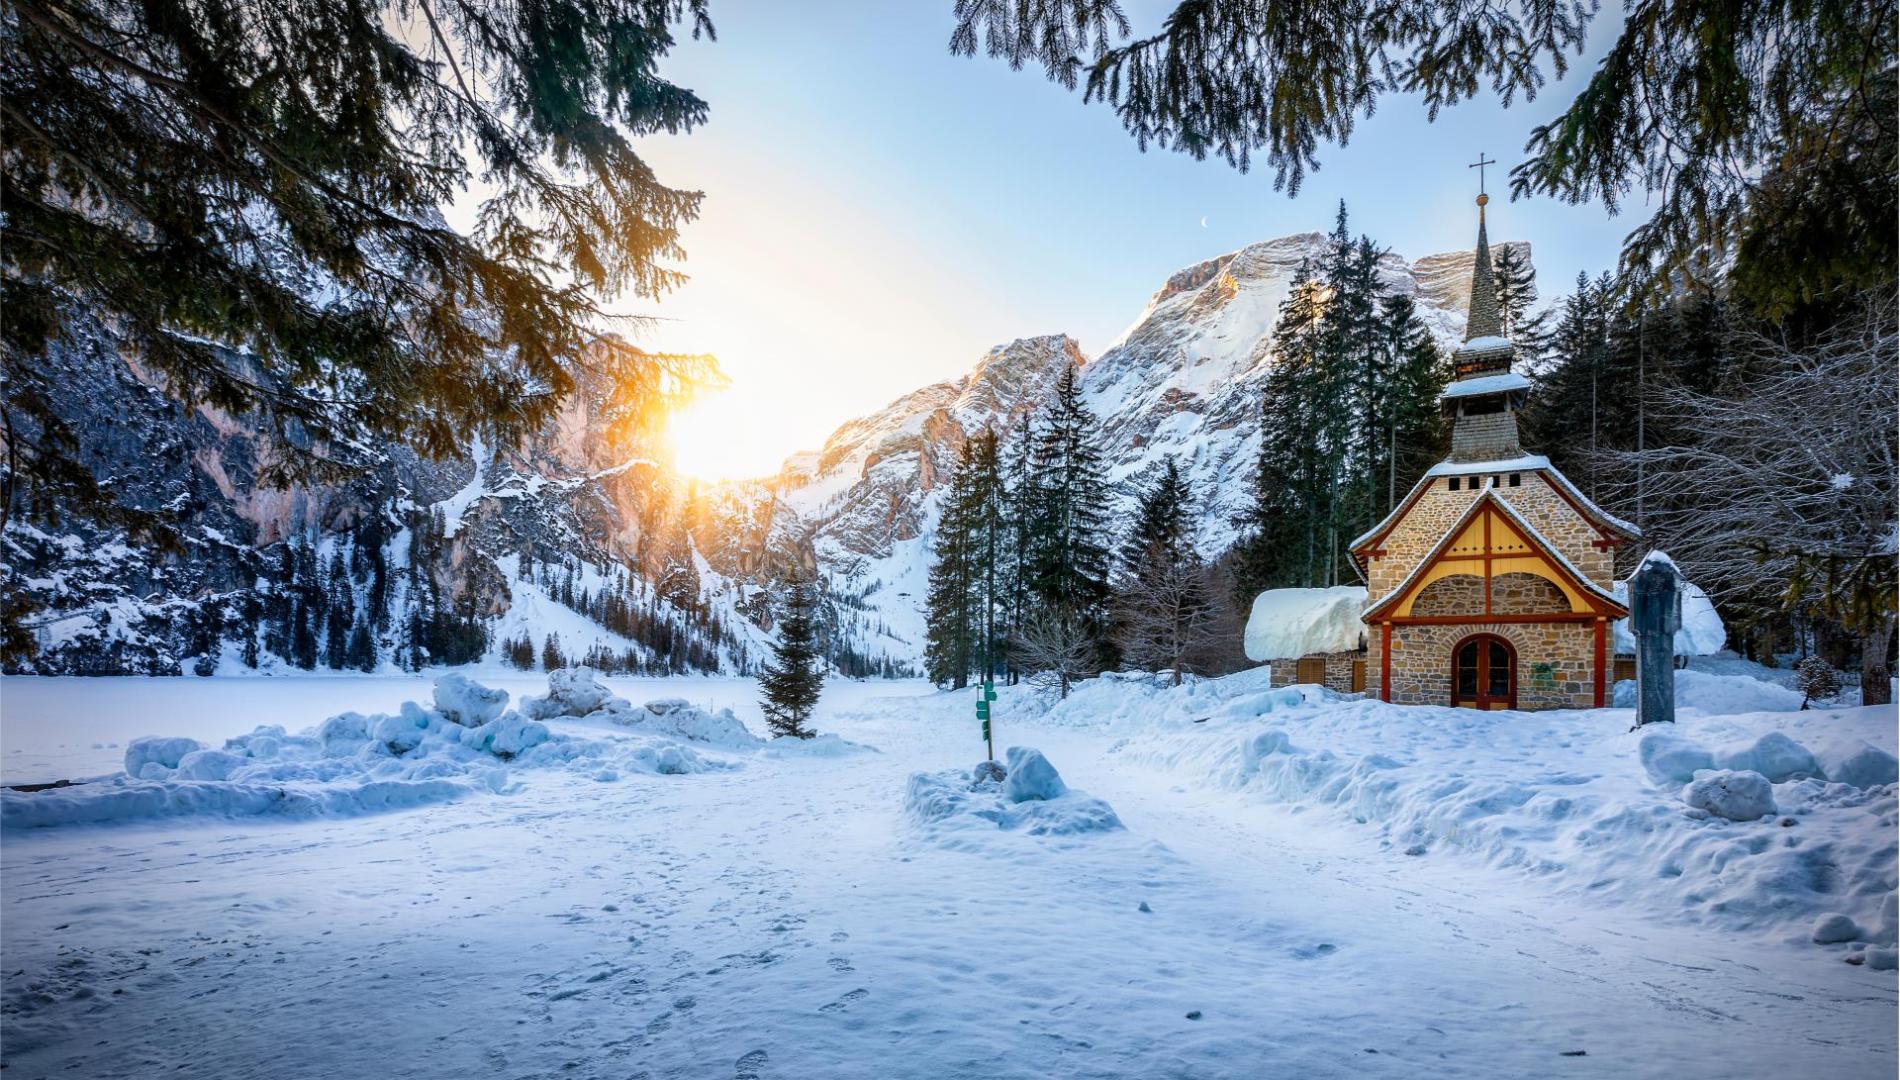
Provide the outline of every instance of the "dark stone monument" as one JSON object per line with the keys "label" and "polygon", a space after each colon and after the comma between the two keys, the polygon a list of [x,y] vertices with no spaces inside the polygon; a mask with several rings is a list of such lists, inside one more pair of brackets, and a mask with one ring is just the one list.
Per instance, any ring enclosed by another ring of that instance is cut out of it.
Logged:
{"label": "dark stone monument", "polygon": [[1631,625],[1637,645],[1637,725],[1674,721],[1674,636],[1681,624],[1680,575],[1667,559],[1646,558],[1631,580]]}

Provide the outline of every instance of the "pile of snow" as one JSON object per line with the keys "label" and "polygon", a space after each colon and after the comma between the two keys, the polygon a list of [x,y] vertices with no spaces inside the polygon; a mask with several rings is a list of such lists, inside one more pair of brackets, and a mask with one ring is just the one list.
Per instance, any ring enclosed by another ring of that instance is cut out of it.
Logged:
{"label": "pile of snow", "polygon": [[[1634,732],[1629,710],[1571,710],[1519,713],[1394,706],[1307,687],[1270,688],[1258,670],[1164,690],[1128,680],[1086,682],[1040,717],[1051,725],[1108,727],[1120,736],[1113,752],[1131,764],[1163,770],[1180,783],[1227,790],[1298,812],[1315,812],[1347,829],[1370,828],[1395,856],[1474,859],[1530,875],[1565,901],[1605,904],[1807,943],[1818,917],[1839,914],[1855,922],[1863,951],[1894,945],[1898,764],[1893,708],[1869,707],[1796,712],[1785,687],[1740,677],[1678,672],[1701,708],[1684,708],[1676,724]],[[1699,688],[1742,708],[1716,714],[1716,696],[1696,697]],[[1028,703],[1008,702],[1004,714],[1028,712]]]}
{"label": "pile of snow", "polygon": [[[1678,593],[1680,601],[1680,625],[1674,636],[1674,656],[1707,656],[1719,652],[1727,642],[1725,627],[1711,600],[1702,589],[1681,576],[1678,568]],[[1629,618],[1615,621],[1612,628],[1614,650],[1619,654],[1635,654],[1636,642]],[[1616,581],[1612,587],[1616,598],[1627,606],[1629,602],[1629,581]],[[1675,568],[1674,563],[1665,552],[1651,551],[1642,562],[1661,561]]]}
{"label": "pile of snow", "polygon": [[551,671],[549,695],[523,699],[521,712],[537,719],[572,719],[608,723],[645,734],[687,740],[731,750],[750,750],[764,746],[766,741],[752,734],[729,708],[711,712],[680,698],[655,699],[637,707],[615,695],[599,681],[596,671],[585,666]]}
{"label": "pile of snow", "polygon": [[1290,588],[1264,591],[1255,598],[1245,632],[1244,646],[1247,657],[1257,662],[1358,649],[1364,628],[1360,618],[1366,606],[1367,590],[1362,586],[1337,586],[1329,588]]}
{"label": "pile of snow", "polygon": [[905,814],[914,822],[953,844],[956,831],[1018,831],[1037,836],[1069,836],[1122,830],[1122,824],[1107,802],[1068,787],[1040,750],[1014,746],[1006,751],[1004,767],[985,760],[968,773],[958,770],[912,774],[905,791]]}
{"label": "pile of snow", "polygon": [[[1691,710],[1710,716],[1755,712],[1795,712],[1801,709],[1803,694],[1782,684],[1741,674],[1718,674],[1685,668],[1674,673],[1674,697],[1679,710]],[[1611,703],[1618,709],[1633,708],[1636,703],[1636,683],[1630,679],[1614,684]]]}
{"label": "pile of snow", "polygon": [[[41,792],[0,791],[0,827],[21,828],[196,814],[301,817],[363,814],[456,798],[476,791],[510,791],[509,769],[565,768],[610,781],[627,772],[672,775],[732,767],[728,762],[704,757],[689,741],[712,742],[703,733],[721,733],[727,745],[738,745],[730,729],[745,730],[729,713],[710,718],[701,710],[672,711],[668,722],[636,727],[640,735],[598,739],[556,733],[538,719],[506,708],[508,694],[453,673],[437,678],[431,705],[406,702],[393,714],[342,713],[295,735],[278,726],[262,726],[215,749],[190,738],[148,737],[130,740],[124,753],[124,774]],[[584,680],[568,680],[568,690],[583,686]]]}

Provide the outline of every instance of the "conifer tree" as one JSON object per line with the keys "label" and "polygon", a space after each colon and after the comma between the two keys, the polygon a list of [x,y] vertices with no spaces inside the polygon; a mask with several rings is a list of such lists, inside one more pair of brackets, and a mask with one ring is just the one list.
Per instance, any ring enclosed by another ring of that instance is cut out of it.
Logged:
{"label": "conifer tree", "polygon": [[[1004,550],[999,559],[999,570],[1004,582],[1001,599],[1005,614],[1001,636],[1006,640],[1013,638],[1025,622],[1030,595],[1029,578],[1032,533],[1039,499],[1038,489],[1039,475],[1033,466],[1036,444],[1033,409],[1023,409],[1007,441],[999,448]],[[1013,683],[1019,675],[1011,650],[1007,652],[1008,676]]]}
{"label": "conifer tree", "polygon": [[1519,347],[1520,355],[1541,351],[1537,347],[1542,337],[1542,316],[1531,316],[1530,309],[1537,299],[1534,268],[1518,254],[1517,246],[1507,244],[1497,247],[1492,259],[1496,299],[1503,333]]}
{"label": "conifer tree", "polygon": [[346,660],[347,666],[366,673],[373,672],[377,665],[377,650],[366,619],[359,618],[350,629]]}
{"label": "conifer tree", "polygon": [[1217,612],[1207,586],[1207,574],[1192,544],[1192,494],[1173,458],[1167,458],[1161,473],[1139,500],[1135,522],[1121,552],[1116,593],[1116,637],[1123,657],[1147,669],[1169,668],[1176,686],[1213,627]]}
{"label": "conifer tree", "polygon": [[974,439],[963,444],[943,502],[935,537],[925,605],[926,631],[925,665],[927,677],[934,683],[960,689],[966,685],[972,665],[973,626],[976,616],[972,607],[975,558],[972,523],[967,516],[971,501],[968,493],[974,482]]}
{"label": "conifer tree", "polygon": [[1321,484],[1325,474],[1318,411],[1318,367],[1323,361],[1322,343],[1323,289],[1310,264],[1302,263],[1279,310],[1271,347],[1273,367],[1265,382],[1261,419],[1261,442],[1252,501],[1241,523],[1247,530],[1236,570],[1236,587],[1245,602],[1264,589],[1314,584],[1319,558],[1318,520],[1322,512]]}
{"label": "conifer tree", "polygon": [[825,668],[817,647],[815,610],[817,602],[814,582],[802,579],[790,584],[773,659],[760,677],[761,705],[768,726],[776,737],[810,738],[815,734],[806,725],[822,692]]}
{"label": "conifer tree", "polygon": [[1068,365],[1061,374],[1036,439],[1033,467],[1037,476],[1028,539],[1027,587],[1032,603],[1048,610],[1059,622],[1095,643],[1100,665],[1113,663],[1112,648],[1106,634],[1105,606],[1108,596],[1107,483],[1098,445],[1097,423],[1081,397],[1076,366]]}
{"label": "conifer tree", "polygon": [[[8,374],[9,472],[0,524],[16,497],[146,530],[161,525],[115,497],[83,465],[79,433],[53,410],[54,343],[102,321],[167,393],[264,424],[280,454],[262,479],[334,478],[351,464],[305,448],[386,438],[440,458],[458,450],[471,430],[511,443],[554,415],[573,386],[597,317],[618,293],[649,302],[678,285],[679,230],[698,214],[700,194],[666,188],[633,149],[639,136],[690,131],[706,120],[706,102],[657,75],[679,29],[711,36],[705,0],[554,0],[524,5],[475,0],[429,3],[209,0],[186,7],[87,0],[9,3],[0,58],[0,95],[7,103],[6,212],[0,219],[0,347]],[[469,235],[445,225],[440,208],[465,195],[476,176],[483,183]]]}

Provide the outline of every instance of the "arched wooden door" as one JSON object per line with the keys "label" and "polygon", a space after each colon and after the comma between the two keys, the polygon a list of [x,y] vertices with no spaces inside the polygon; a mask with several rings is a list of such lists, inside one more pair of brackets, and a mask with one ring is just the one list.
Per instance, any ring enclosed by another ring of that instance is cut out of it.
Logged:
{"label": "arched wooden door", "polygon": [[1455,707],[1486,709],[1516,709],[1517,659],[1514,648],[1506,639],[1490,634],[1477,634],[1462,639],[1453,650],[1451,704]]}

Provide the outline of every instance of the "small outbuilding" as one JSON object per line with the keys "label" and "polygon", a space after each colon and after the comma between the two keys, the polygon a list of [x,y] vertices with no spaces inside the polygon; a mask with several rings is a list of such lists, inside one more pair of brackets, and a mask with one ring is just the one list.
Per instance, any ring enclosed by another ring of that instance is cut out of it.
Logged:
{"label": "small outbuilding", "polygon": [[1364,691],[1366,680],[1365,626],[1362,619],[1368,592],[1363,586],[1338,586],[1329,588],[1293,588],[1269,590],[1256,596],[1245,632],[1244,648],[1248,659],[1271,666],[1271,685],[1318,684],[1341,693]]}

